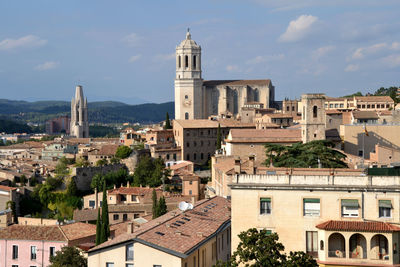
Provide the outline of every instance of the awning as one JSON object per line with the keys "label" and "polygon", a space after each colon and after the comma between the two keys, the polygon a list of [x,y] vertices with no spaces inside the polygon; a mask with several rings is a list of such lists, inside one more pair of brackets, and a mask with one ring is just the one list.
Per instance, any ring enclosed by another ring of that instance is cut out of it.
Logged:
{"label": "awning", "polygon": [[379,200],[379,207],[388,208],[392,208],[391,200]]}
{"label": "awning", "polygon": [[359,205],[358,200],[352,199],[342,199],[341,202],[341,206],[352,207],[357,207],[358,209]]}

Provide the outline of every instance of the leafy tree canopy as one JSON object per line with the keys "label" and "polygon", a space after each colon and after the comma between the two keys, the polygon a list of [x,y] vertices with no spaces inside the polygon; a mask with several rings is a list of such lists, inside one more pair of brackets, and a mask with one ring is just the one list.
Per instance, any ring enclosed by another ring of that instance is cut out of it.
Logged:
{"label": "leafy tree canopy", "polygon": [[81,255],[80,250],[75,247],[71,247],[65,246],[61,248],[61,250],[56,252],[56,255],[50,258],[50,267],[64,267],[68,266],[73,267],[87,267],[87,259]]}
{"label": "leafy tree canopy", "polygon": [[135,170],[133,177],[133,182],[136,187],[141,185],[145,186],[149,185],[151,187],[157,187],[161,185],[163,180],[167,172],[164,171],[165,165],[162,159],[153,159],[147,156],[141,158]]}
{"label": "leafy tree canopy", "polygon": [[334,145],[333,142],[325,140],[318,140],[305,143],[297,143],[287,146],[276,144],[265,144],[267,158],[265,162],[265,166],[270,166],[271,161],[274,167],[306,168],[318,168],[320,163],[322,168],[346,168],[348,167],[344,160],[346,155],[337,150],[333,149]]}
{"label": "leafy tree canopy", "polygon": [[129,157],[132,152],[132,149],[130,147],[126,146],[119,146],[117,149],[116,154],[115,152],[115,157],[121,159],[123,159]]}

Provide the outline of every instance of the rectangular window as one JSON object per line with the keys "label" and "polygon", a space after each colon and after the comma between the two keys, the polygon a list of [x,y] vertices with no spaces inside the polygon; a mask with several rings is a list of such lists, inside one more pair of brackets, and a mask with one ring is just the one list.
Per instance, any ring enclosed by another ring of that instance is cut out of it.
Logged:
{"label": "rectangular window", "polygon": [[37,254],[36,253],[36,246],[31,246],[31,260],[37,259],[36,258]]}
{"label": "rectangular window", "polygon": [[124,267],[134,267],[134,264],[126,264],[126,266]]}
{"label": "rectangular window", "polygon": [[55,247],[50,247],[49,250],[50,257],[55,256]]}
{"label": "rectangular window", "polygon": [[137,202],[137,196],[135,195],[131,195],[131,201],[133,202]]}
{"label": "rectangular window", "polygon": [[391,214],[392,204],[390,200],[379,200],[379,217],[382,218],[391,218]]}
{"label": "rectangular window", "polygon": [[260,198],[260,214],[271,214],[271,198]]}
{"label": "rectangular window", "polygon": [[95,201],[93,200],[89,200],[89,206],[90,208],[94,208],[95,206]]}
{"label": "rectangular window", "polygon": [[306,231],[306,253],[314,257],[318,257],[318,236],[317,231]]}
{"label": "rectangular window", "polygon": [[106,265],[106,267],[114,267],[114,263],[112,262],[107,262]]}
{"label": "rectangular window", "polygon": [[10,265],[13,267],[18,267],[18,265]]}
{"label": "rectangular window", "polygon": [[113,220],[118,220],[119,219],[119,215],[118,214],[114,214],[113,216]]}
{"label": "rectangular window", "polygon": [[132,261],[134,257],[133,244],[134,243],[126,245],[126,261]]}
{"label": "rectangular window", "polygon": [[18,259],[18,247],[17,245],[13,245],[12,250],[12,259]]}
{"label": "rectangular window", "polygon": [[341,202],[342,217],[358,217],[359,215],[359,205],[358,200],[350,199],[342,199]]}
{"label": "rectangular window", "polygon": [[162,267],[162,265],[153,265],[153,267]]}
{"label": "rectangular window", "polygon": [[312,198],[305,198],[307,199],[303,199],[303,204],[304,216],[320,216],[320,199]]}
{"label": "rectangular window", "polygon": [[127,221],[128,219],[128,215],[127,214],[123,214],[123,221]]}

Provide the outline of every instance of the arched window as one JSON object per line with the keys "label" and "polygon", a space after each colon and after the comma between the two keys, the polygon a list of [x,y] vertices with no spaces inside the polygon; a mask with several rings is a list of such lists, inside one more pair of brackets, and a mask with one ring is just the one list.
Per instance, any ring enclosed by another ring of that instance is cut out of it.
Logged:
{"label": "arched window", "polygon": [[313,118],[317,118],[317,106],[313,106]]}
{"label": "arched window", "polygon": [[196,69],[196,55],[194,55],[193,58],[193,68]]}
{"label": "arched window", "polygon": [[178,59],[178,67],[181,68],[181,56],[179,56]]}
{"label": "arched window", "polygon": [[193,155],[195,161],[197,158],[197,154],[195,153]]}
{"label": "arched window", "polygon": [[189,64],[188,56],[186,54],[185,59],[185,68],[188,68]]}
{"label": "arched window", "polygon": [[204,154],[202,152],[200,156],[201,160],[203,160],[204,156]]}
{"label": "arched window", "polygon": [[190,159],[190,154],[187,154],[186,159],[187,160],[189,161]]}
{"label": "arched window", "polygon": [[188,95],[185,95],[185,99],[188,99]]}
{"label": "arched window", "polygon": [[185,120],[188,120],[189,118],[189,113],[187,111],[185,114]]}
{"label": "arched window", "polygon": [[287,111],[289,111],[290,107],[288,105],[287,107]]}

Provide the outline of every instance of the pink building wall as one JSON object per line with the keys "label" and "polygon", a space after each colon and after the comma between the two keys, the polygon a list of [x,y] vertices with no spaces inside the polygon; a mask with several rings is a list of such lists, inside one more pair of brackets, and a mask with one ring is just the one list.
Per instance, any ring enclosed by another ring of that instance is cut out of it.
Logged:
{"label": "pink building wall", "polygon": [[[55,247],[55,252],[59,251],[62,247],[67,245],[67,242],[44,241],[12,240],[6,240],[2,239],[4,240],[0,240],[0,267],[10,267],[13,265],[17,265],[20,267],[28,267],[32,266],[41,267],[46,267],[51,264],[49,263],[50,256],[50,247]],[[12,257],[13,245],[18,245],[18,259],[13,260]],[[31,260],[31,246],[36,246],[36,260]]]}

